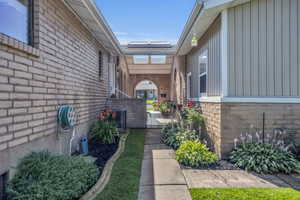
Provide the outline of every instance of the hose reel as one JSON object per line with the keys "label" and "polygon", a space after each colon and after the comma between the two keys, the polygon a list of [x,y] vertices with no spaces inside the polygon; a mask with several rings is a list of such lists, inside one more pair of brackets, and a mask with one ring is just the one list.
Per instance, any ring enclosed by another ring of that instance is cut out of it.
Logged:
{"label": "hose reel", "polygon": [[72,151],[72,142],[74,139],[76,132],[75,134],[75,129],[77,114],[76,116],[75,108],[71,106],[65,105],[66,106],[61,106],[58,111],[58,123],[64,131],[68,130],[73,129],[72,134],[72,136],[70,140],[69,154],[71,155]]}

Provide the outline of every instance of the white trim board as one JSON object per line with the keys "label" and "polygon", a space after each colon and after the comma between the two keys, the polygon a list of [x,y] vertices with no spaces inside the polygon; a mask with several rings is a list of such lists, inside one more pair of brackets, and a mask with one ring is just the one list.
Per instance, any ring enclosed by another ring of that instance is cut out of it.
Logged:
{"label": "white trim board", "polygon": [[295,103],[300,104],[300,98],[288,97],[277,98],[275,97],[233,97],[202,97],[198,98],[192,98],[189,100],[202,102],[221,103],[221,102],[228,103]]}

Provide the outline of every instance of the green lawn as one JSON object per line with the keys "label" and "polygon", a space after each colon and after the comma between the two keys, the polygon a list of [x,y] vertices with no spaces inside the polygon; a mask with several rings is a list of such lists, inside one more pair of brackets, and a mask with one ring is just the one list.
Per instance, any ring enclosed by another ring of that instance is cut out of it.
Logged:
{"label": "green lawn", "polygon": [[205,188],[197,189],[199,188],[195,189],[191,189],[190,191],[193,200],[300,200],[300,192],[289,188],[275,188],[277,189],[269,188],[268,189],[262,188],[225,188],[227,189],[221,188],[222,189],[216,188]]}
{"label": "green lawn", "polygon": [[99,194],[94,200],[136,200],[138,196],[139,182],[144,149],[144,134],[143,130],[131,130],[126,142],[125,150],[120,157],[116,162],[113,168],[112,174],[109,182],[106,186],[102,193]]}

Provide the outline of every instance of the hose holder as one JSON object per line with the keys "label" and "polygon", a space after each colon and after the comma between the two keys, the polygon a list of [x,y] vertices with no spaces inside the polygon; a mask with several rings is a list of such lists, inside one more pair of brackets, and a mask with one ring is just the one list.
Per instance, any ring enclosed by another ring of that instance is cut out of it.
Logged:
{"label": "hose holder", "polygon": [[70,143],[69,153],[71,156],[72,150],[72,141],[74,140],[75,134],[76,117],[77,117],[75,110],[75,108],[71,106],[65,105],[63,106],[61,106],[58,111],[58,123],[61,127],[64,130],[68,130],[73,129],[72,134],[72,138],[71,136]]}

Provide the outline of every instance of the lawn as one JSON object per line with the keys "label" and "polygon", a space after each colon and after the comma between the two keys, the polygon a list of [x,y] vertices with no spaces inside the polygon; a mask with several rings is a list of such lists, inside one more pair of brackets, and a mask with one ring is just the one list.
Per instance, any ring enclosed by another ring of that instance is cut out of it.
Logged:
{"label": "lawn", "polygon": [[300,192],[289,188],[267,188],[269,189],[263,188],[205,188],[197,189],[199,188],[195,189],[191,189],[190,191],[193,200],[299,200],[300,198]]}
{"label": "lawn", "polygon": [[109,182],[106,186],[104,190],[94,199],[97,200],[136,200],[138,196],[139,184],[140,175],[144,149],[144,135],[143,130],[131,130],[126,142],[126,146],[124,151],[120,157],[116,162],[113,168],[112,174]]}

